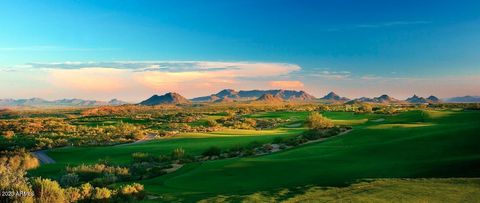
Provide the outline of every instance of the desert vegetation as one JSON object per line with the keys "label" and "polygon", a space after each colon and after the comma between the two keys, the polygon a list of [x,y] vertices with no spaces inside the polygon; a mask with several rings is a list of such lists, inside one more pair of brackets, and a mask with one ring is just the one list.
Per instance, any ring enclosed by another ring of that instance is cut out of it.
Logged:
{"label": "desert vegetation", "polygon": [[[474,133],[477,129],[478,117],[477,106],[471,104],[393,105],[357,103],[352,104],[288,103],[272,105],[257,103],[239,103],[225,105],[220,104],[140,106],[131,105],[60,110],[53,113],[47,110],[3,110],[0,118],[1,150],[1,191],[23,191],[23,196],[13,196],[7,201],[29,202],[125,202],[142,200],[157,201],[208,201],[222,199],[229,201],[282,201],[293,202],[331,197],[333,191],[345,191],[341,187],[347,186],[362,178],[477,177],[477,172],[470,170],[460,171],[438,162],[430,164],[412,161],[420,158],[429,159],[434,156],[415,143],[424,143],[423,138],[411,137],[412,141],[406,142],[395,138],[406,134],[412,136],[429,132],[430,146],[444,153],[444,159],[455,159],[458,164],[472,164],[477,159],[456,157],[446,151],[455,151],[464,155],[476,153]],[[56,162],[48,164],[42,163],[34,156],[37,150],[42,150]],[[389,161],[392,156],[400,157],[406,164],[394,169]],[[401,167],[411,166],[428,169],[423,173],[411,173]],[[243,195],[229,193],[244,188],[240,183],[250,188]],[[328,157],[350,163],[348,168],[340,162],[330,162]],[[463,139],[452,138],[446,129],[454,132]],[[290,176],[294,182],[287,182],[277,177]],[[184,195],[193,188],[198,195]],[[287,196],[280,195],[282,188],[289,191]],[[405,181],[401,185],[410,184],[419,184],[414,181]],[[366,167],[365,163],[370,163],[368,168],[359,172],[358,168]],[[258,182],[260,176],[269,182]],[[379,170],[386,170],[386,173],[374,173]],[[374,183],[371,187],[379,187],[380,183]],[[298,174],[288,171],[303,170]],[[456,145],[444,145],[444,141]],[[402,146],[409,148],[407,154]],[[384,153],[374,153],[380,149]],[[273,167],[282,170],[272,171]],[[319,188],[329,187],[327,191]]]}

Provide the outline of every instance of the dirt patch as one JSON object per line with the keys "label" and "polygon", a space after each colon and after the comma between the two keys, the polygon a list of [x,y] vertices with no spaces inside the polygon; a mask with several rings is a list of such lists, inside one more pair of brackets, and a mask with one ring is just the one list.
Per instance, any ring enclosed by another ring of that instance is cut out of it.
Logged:
{"label": "dirt patch", "polygon": [[380,119],[372,120],[372,122],[382,122],[386,120],[383,118],[378,118]]}
{"label": "dirt patch", "polygon": [[179,169],[183,166],[182,164],[178,164],[174,163],[176,164],[172,164],[172,168],[165,169],[165,172],[168,173],[166,174],[171,173]]}
{"label": "dirt patch", "polygon": [[147,134],[143,139],[137,140],[133,142],[124,144],[119,144],[114,146],[124,146],[136,144],[142,143],[148,141],[155,139],[157,135],[152,133],[151,134]]}
{"label": "dirt patch", "polygon": [[302,123],[295,123],[293,124],[285,125],[285,127],[290,128],[297,128],[302,126]]}

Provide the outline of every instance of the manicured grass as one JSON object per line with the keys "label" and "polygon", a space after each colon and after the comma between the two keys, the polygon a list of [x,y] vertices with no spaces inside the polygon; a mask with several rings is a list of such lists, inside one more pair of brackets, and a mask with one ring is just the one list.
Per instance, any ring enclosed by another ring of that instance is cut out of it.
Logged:
{"label": "manicured grass", "polygon": [[[363,114],[357,115],[346,112],[324,112],[323,115],[331,119],[338,125],[354,125],[353,131],[347,134],[329,139],[323,142],[309,144],[272,154],[254,157],[229,159],[188,164],[176,172],[141,182],[149,193],[159,197],[156,201],[169,201],[173,200],[190,202],[220,195],[229,196],[239,196],[252,194],[260,191],[271,192],[313,185],[324,187],[346,187],[360,179],[371,178],[440,178],[463,177],[480,177],[480,149],[478,145],[480,138],[480,111],[424,111],[416,110],[395,115]],[[263,131],[236,130],[211,133],[184,134],[182,138],[168,139],[126,146],[69,148],[52,150],[48,154],[54,158],[58,163],[41,167],[33,173],[54,177],[66,164],[94,163],[99,159],[108,157],[113,163],[127,163],[133,152],[147,152],[157,154],[167,154],[177,147],[183,147],[188,153],[197,154],[211,146],[226,148],[249,143],[253,141],[268,142],[279,136],[290,136],[300,133],[304,128],[280,128],[275,130]],[[318,194],[314,191],[305,197],[299,197],[290,200],[299,201],[320,198],[330,198],[337,193],[344,194],[345,201],[368,201],[366,197],[370,194],[382,201],[403,198],[402,194],[394,191],[407,191],[410,186],[412,191],[426,189],[424,193],[407,195],[405,201],[421,199],[428,194],[437,195],[434,185],[439,182],[420,183],[414,181],[411,186],[400,181],[386,184],[375,183],[380,189],[373,187],[371,193],[367,190],[355,197],[357,186],[332,189],[333,192]],[[299,120],[308,116],[307,112],[273,112],[250,115],[257,118],[293,118]],[[478,185],[478,181],[465,186],[468,193],[457,193],[470,197],[472,187]],[[445,192],[460,191],[463,186],[453,184]],[[453,201],[458,196],[451,195]]]}
{"label": "manicured grass", "polygon": [[371,180],[354,184],[347,187],[316,187],[310,188],[300,194],[296,191],[285,189],[273,192],[258,192],[253,194],[242,196],[232,195],[234,196],[219,196],[203,200],[202,202],[238,202],[242,201],[247,202],[283,202],[287,203],[302,202],[377,202],[477,202],[480,198],[480,179],[476,178],[467,179],[462,178],[448,179],[385,179]]}
{"label": "manicured grass", "polygon": [[288,129],[279,129],[262,131],[250,130],[229,130],[207,133],[186,133],[174,138],[168,138],[130,145],[91,147],[71,147],[48,150],[47,154],[54,159],[57,163],[44,165],[37,169],[29,172],[33,175],[38,175],[55,178],[68,165],[72,166],[82,164],[92,164],[97,162],[101,159],[108,160],[113,163],[118,164],[125,164],[131,162],[131,154],[135,152],[146,152],[158,155],[169,155],[175,148],[182,147],[188,154],[195,155],[199,155],[208,148],[212,146],[216,146],[225,149],[240,145],[243,146],[255,141],[262,143],[271,142],[277,137],[292,136],[300,133],[305,129],[299,128],[292,128]]}
{"label": "manicured grass", "polygon": [[305,120],[309,113],[310,112],[291,112],[279,111],[277,112],[265,112],[249,115],[246,117],[255,118],[277,118],[295,120]]}
{"label": "manicured grass", "polygon": [[432,202],[477,202],[480,198],[480,179],[460,179],[405,179],[407,180],[389,179],[377,180],[373,182],[358,183],[348,187],[342,188],[331,188],[326,190],[318,189],[313,189],[304,194],[289,199],[284,202],[299,202],[314,201],[325,202],[329,201],[346,202]]}
{"label": "manicured grass", "polygon": [[[280,188],[291,188],[308,185],[331,186],[346,186],[359,179],[368,178],[412,178],[435,177],[480,177],[480,149],[477,144],[480,140],[478,133],[480,129],[480,112],[434,112],[412,111],[393,116],[383,116],[384,122],[367,122],[354,128],[353,131],[343,136],[333,138],[325,142],[307,145],[278,153],[258,157],[242,158],[212,161],[181,169],[175,173],[142,182],[149,192],[163,195],[184,198],[189,201],[221,194],[228,195],[248,194],[258,191],[268,191]],[[374,125],[397,124],[380,128],[373,127]],[[357,115],[361,118],[369,115]],[[419,125],[425,122],[429,125]],[[416,127],[409,125],[414,123]],[[378,118],[378,114],[373,117]]]}

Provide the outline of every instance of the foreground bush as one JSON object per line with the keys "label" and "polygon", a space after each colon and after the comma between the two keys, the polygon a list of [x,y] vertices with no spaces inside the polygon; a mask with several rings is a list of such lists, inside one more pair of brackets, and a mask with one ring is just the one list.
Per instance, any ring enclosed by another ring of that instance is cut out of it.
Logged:
{"label": "foreground bush", "polygon": [[13,191],[22,192],[21,195],[3,196],[0,198],[0,202],[43,203],[87,202],[134,202],[145,198],[145,194],[143,185],[136,183],[120,186],[120,189],[112,189],[105,187],[93,187],[89,182],[76,187],[62,188],[59,183],[54,180],[40,178],[40,177],[35,178],[30,181],[26,178],[24,172],[18,173],[20,171],[11,171],[7,166],[0,165],[0,191]]}
{"label": "foreground bush", "polygon": [[111,174],[115,175],[119,177],[128,177],[130,174],[129,169],[124,167],[114,166],[109,166],[105,164],[86,165],[82,164],[82,165],[74,167],[67,167],[66,170],[69,173],[73,173],[77,174],[80,178],[82,180],[86,181],[91,180],[95,178],[103,177],[106,174]]}
{"label": "foreground bush", "polygon": [[36,202],[47,203],[61,203],[65,202],[65,200],[64,191],[56,181],[53,181],[49,179],[35,178],[32,182],[32,190],[34,191],[35,195]]}
{"label": "foreground bush", "polygon": [[25,176],[25,170],[13,170],[7,165],[0,164],[0,191],[4,192],[11,191],[22,191],[26,193],[25,196],[7,195],[0,198],[2,202],[24,202],[29,203],[33,202],[33,192],[27,178]]}
{"label": "foreground bush", "polygon": [[37,158],[35,157],[29,152],[24,149],[18,149],[20,150],[10,151],[4,151],[0,152],[0,164],[5,166],[9,166],[11,170],[27,170],[37,168],[40,164]]}

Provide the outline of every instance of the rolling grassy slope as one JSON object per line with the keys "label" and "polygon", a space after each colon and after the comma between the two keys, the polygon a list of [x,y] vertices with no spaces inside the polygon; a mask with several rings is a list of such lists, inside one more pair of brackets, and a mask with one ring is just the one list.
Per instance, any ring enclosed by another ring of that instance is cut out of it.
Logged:
{"label": "rolling grassy slope", "polygon": [[270,142],[277,137],[291,136],[296,135],[303,131],[303,128],[280,128],[280,129],[260,131],[250,130],[226,130],[217,132],[205,133],[186,133],[176,138],[170,138],[129,145],[91,147],[73,147],[61,148],[49,150],[47,154],[57,162],[53,164],[43,165],[38,169],[28,172],[32,175],[39,175],[45,177],[57,178],[60,172],[68,165],[70,166],[79,165],[83,163],[88,164],[92,164],[97,162],[101,159],[105,159],[116,164],[123,164],[131,162],[131,154],[135,152],[145,152],[158,155],[160,154],[169,155],[175,148],[182,147],[188,153],[192,155],[198,155],[211,146],[215,146],[226,149],[239,145],[246,145],[254,141],[262,143]]}
{"label": "rolling grassy slope", "polygon": [[476,178],[455,178],[439,179],[436,178],[432,179],[389,179],[367,180],[353,184],[347,187],[314,187],[306,189],[300,194],[295,194],[299,192],[285,189],[273,192],[258,192],[253,194],[241,196],[236,195],[228,196],[217,196],[200,201],[203,202],[283,202],[287,203],[306,202],[363,202],[367,203],[376,202],[412,202],[416,203],[425,202],[477,202],[480,198],[480,179]]}
{"label": "rolling grassy slope", "polygon": [[318,188],[310,190],[304,194],[296,196],[285,201],[290,203],[297,202],[317,201],[324,202],[330,201],[345,202],[432,202],[478,202],[480,198],[480,179],[476,178],[470,179],[464,179],[461,178],[457,179],[394,179],[383,179],[372,182],[357,183],[345,188],[331,188],[324,191]]}
{"label": "rolling grassy slope", "polygon": [[[269,192],[313,185],[324,187],[347,186],[361,179],[370,178],[421,178],[480,177],[480,149],[477,144],[480,140],[480,112],[476,111],[457,112],[453,111],[418,111],[407,112],[392,116],[373,114],[356,115],[348,112],[327,112],[323,114],[341,125],[354,125],[354,130],[347,134],[318,143],[312,143],[276,153],[257,157],[237,158],[189,164],[186,165],[176,172],[141,182],[149,193],[159,197],[156,201],[165,201],[176,200],[193,201],[220,195],[235,196],[251,194],[261,191]],[[54,177],[68,164],[93,163],[99,159],[108,157],[114,163],[127,163],[133,152],[144,152],[169,154],[175,147],[183,147],[189,153],[198,154],[210,146],[217,146],[225,148],[248,143],[252,141],[268,142],[279,136],[291,136],[301,132],[303,128],[280,128],[275,130],[265,131],[241,131],[237,130],[203,134],[199,133],[185,134],[182,138],[168,139],[124,146],[67,148],[51,150],[48,154],[59,162],[43,166],[33,172],[33,174]],[[307,113],[274,112],[250,115],[257,118],[293,117],[297,120],[306,117]],[[310,197],[318,198],[313,192]],[[346,198],[346,201],[359,200]],[[321,193],[325,195],[335,195],[330,193]],[[354,194],[342,193],[349,196]],[[401,194],[392,193],[393,196]]]}
{"label": "rolling grassy slope", "polygon": [[[478,132],[480,131],[480,112],[454,112],[412,111],[395,116],[388,117],[382,122],[367,122],[356,127],[351,133],[320,143],[314,143],[278,153],[259,157],[241,158],[213,161],[191,165],[171,174],[142,182],[149,192],[160,194],[165,197],[171,196],[196,199],[220,194],[229,195],[243,194],[309,185],[330,186],[346,186],[359,179],[368,178],[397,178],[444,177],[480,177],[480,149],[477,144],[480,139]],[[352,115],[341,119],[351,118]],[[334,113],[329,116],[334,117]]]}

